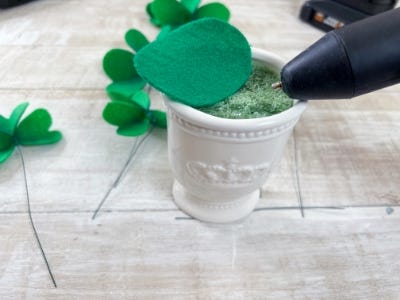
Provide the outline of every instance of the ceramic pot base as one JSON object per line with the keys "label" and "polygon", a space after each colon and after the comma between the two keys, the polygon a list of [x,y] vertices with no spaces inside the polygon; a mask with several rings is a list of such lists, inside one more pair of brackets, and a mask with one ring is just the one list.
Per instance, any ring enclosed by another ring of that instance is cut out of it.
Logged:
{"label": "ceramic pot base", "polygon": [[179,182],[175,180],[173,186],[173,190],[172,190],[175,203],[182,211],[191,216],[202,221],[217,223],[227,223],[236,221],[242,219],[250,214],[254,209],[259,200],[260,195],[260,191],[258,190],[239,198],[233,199],[228,202],[219,202],[218,199],[213,199],[216,201],[202,199],[188,192]]}

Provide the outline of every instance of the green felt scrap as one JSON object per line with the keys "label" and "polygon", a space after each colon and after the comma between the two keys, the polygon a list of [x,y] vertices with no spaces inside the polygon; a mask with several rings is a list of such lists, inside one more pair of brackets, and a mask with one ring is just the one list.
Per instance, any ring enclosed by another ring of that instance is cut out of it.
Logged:
{"label": "green felt scrap", "polygon": [[145,87],[146,83],[141,77],[138,76],[130,80],[122,81],[118,82],[114,82],[110,84],[106,87],[106,91],[110,98],[113,99],[113,95],[116,94],[120,94],[128,98],[129,98],[139,91]]}
{"label": "green felt scrap", "polygon": [[181,3],[175,0],[154,0],[150,6],[150,10],[155,19],[162,25],[179,25],[183,24],[187,22],[191,19],[191,14],[187,8]]}
{"label": "green felt scrap", "polygon": [[252,70],[250,46],[243,34],[234,27],[223,21],[212,18],[205,18],[186,24],[171,32],[164,39],[159,39],[148,45],[137,53],[134,60],[136,69],[142,78],[174,100],[184,103],[193,107],[199,107],[212,105],[228,97],[237,91],[248,79]]}
{"label": "green felt scrap", "polygon": [[103,69],[110,79],[117,82],[120,81],[132,80],[134,78],[138,76],[136,71],[132,63],[134,56],[134,54],[126,50],[122,49],[113,49],[108,51],[105,56],[103,60]]}
{"label": "green felt scrap", "polygon": [[197,19],[203,18],[210,17],[216,18],[228,22],[230,17],[230,12],[226,6],[220,3],[216,2],[213,3],[209,3],[203,6],[202,6],[195,12],[194,17]]}
{"label": "green felt scrap", "polygon": [[135,29],[131,29],[127,31],[125,35],[125,40],[128,45],[134,50],[137,52],[138,51],[149,43],[148,39],[139,31]]}
{"label": "green felt scrap", "polygon": [[201,1],[202,0],[181,0],[181,2],[187,9],[190,13],[192,13],[196,10],[198,6]]}
{"label": "green felt scrap", "polygon": [[148,119],[144,119],[138,122],[129,124],[125,126],[120,127],[117,129],[117,133],[124,136],[139,136],[147,132],[150,128],[150,123]]}
{"label": "green felt scrap", "polygon": [[17,127],[15,132],[16,138],[21,145],[31,146],[32,145],[52,144],[57,142],[61,140],[62,136],[59,131],[48,131],[52,124],[52,120],[50,115],[48,111],[44,109],[37,109],[25,118]]}

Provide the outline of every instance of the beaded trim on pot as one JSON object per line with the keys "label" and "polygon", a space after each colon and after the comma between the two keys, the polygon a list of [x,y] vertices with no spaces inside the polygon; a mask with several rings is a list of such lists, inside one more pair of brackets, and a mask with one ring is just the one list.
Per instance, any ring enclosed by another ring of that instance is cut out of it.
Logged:
{"label": "beaded trim on pot", "polygon": [[255,140],[262,139],[271,138],[284,132],[291,129],[297,122],[298,118],[289,121],[277,127],[269,128],[261,130],[253,131],[230,131],[216,130],[196,125],[182,118],[177,114],[170,108],[168,106],[167,110],[168,116],[178,124],[185,130],[191,133],[202,135],[206,135],[211,137],[232,139],[239,140]]}

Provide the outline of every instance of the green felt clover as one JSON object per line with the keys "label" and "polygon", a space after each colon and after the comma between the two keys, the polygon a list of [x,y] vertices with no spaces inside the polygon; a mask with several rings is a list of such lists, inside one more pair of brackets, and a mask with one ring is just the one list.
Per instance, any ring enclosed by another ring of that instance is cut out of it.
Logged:
{"label": "green felt clover", "polygon": [[201,1],[202,0],[154,0],[146,5],[146,10],[152,24],[158,27],[171,26],[176,28],[184,24],[197,19],[209,17],[217,18],[223,21],[229,22],[230,13],[227,7],[220,3],[216,2],[205,4],[204,6],[198,7]]}
{"label": "green felt clover", "polygon": [[[107,86],[106,90],[108,94],[117,93],[125,95],[126,97],[130,97],[138,91],[144,88],[146,83],[137,73],[133,64],[133,61],[135,54],[127,50],[121,49],[112,49],[107,52],[103,59],[103,69],[106,74],[113,82]],[[135,29],[129,29],[125,35],[125,41],[135,52],[141,49],[149,43],[146,37],[139,31]]]}
{"label": "green felt clover", "polygon": [[103,111],[103,118],[112,125],[117,126],[117,133],[123,136],[138,136],[144,134],[150,129],[151,125],[162,128],[166,128],[166,117],[165,113],[157,110],[150,110],[150,100],[147,94],[143,91],[139,91],[130,98],[127,97],[121,94],[114,93],[111,97],[112,101],[108,103]]}
{"label": "green felt clover", "polygon": [[29,104],[27,103],[22,103],[15,108],[8,119],[0,115],[0,163],[2,163],[10,157],[16,146],[20,145],[25,146],[32,146],[56,143],[62,139],[62,134],[58,131],[51,131],[49,130],[52,124],[51,116],[47,110],[43,109],[39,109],[35,110],[20,122],[21,119]]}
{"label": "green felt clover", "polygon": [[184,25],[166,35],[163,39],[158,39],[138,52],[135,57],[135,66],[141,77],[153,86],[175,100],[193,107],[202,107],[212,105],[230,96],[240,89],[248,79],[252,71],[251,49],[249,43],[239,30],[225,22],[212,18],[205,18]]}

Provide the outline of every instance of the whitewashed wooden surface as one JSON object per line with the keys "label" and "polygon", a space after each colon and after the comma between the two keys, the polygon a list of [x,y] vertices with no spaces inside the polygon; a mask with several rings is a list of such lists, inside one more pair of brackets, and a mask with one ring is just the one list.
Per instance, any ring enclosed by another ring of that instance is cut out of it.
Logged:
{"label": "whitewashed wooden surface", "polygon": [[[171,191],[172,177],[167,160],[165,131],[155,131],[142,148],[117,190],[113,192],[95,221],[90,220],[93,211],[126,159],[134,140],[115,135],[114,130],[101,119],[101,112],[108,99],[103,91],[108,81],[101,69],[101,57],[111,47],[124,47],[123,36],[128,28],[139,28],[153,39],[158,31],[148,23],[144,8],[147,0],[104,0],[40,0],[17,8],[0,11],[0,114],[8,114],[17,103],[30,100],[32,110],[43,105],[53,114],[55,127],[62,130],[65,138],[59,145],[37,148],[24,148],[34,219],[58,285],[53,287],[34,238],[27,214],[23,175],[19,158],[16,154],[0,168],[0,299],[400,299],[400,85],[350,101],[312,102],[298,125],[281,162],[264,186],[262,198],[256,211],[243,222],[230,225],[210,225],[187,218],[172,202]],[[253,45],[279,54],[288,61],[323,34],[296,19],[302,0],[224,0],[232,12],[232,23],[241,29]],[[154,93],[154,105],[161,107],[160,98]]]}

